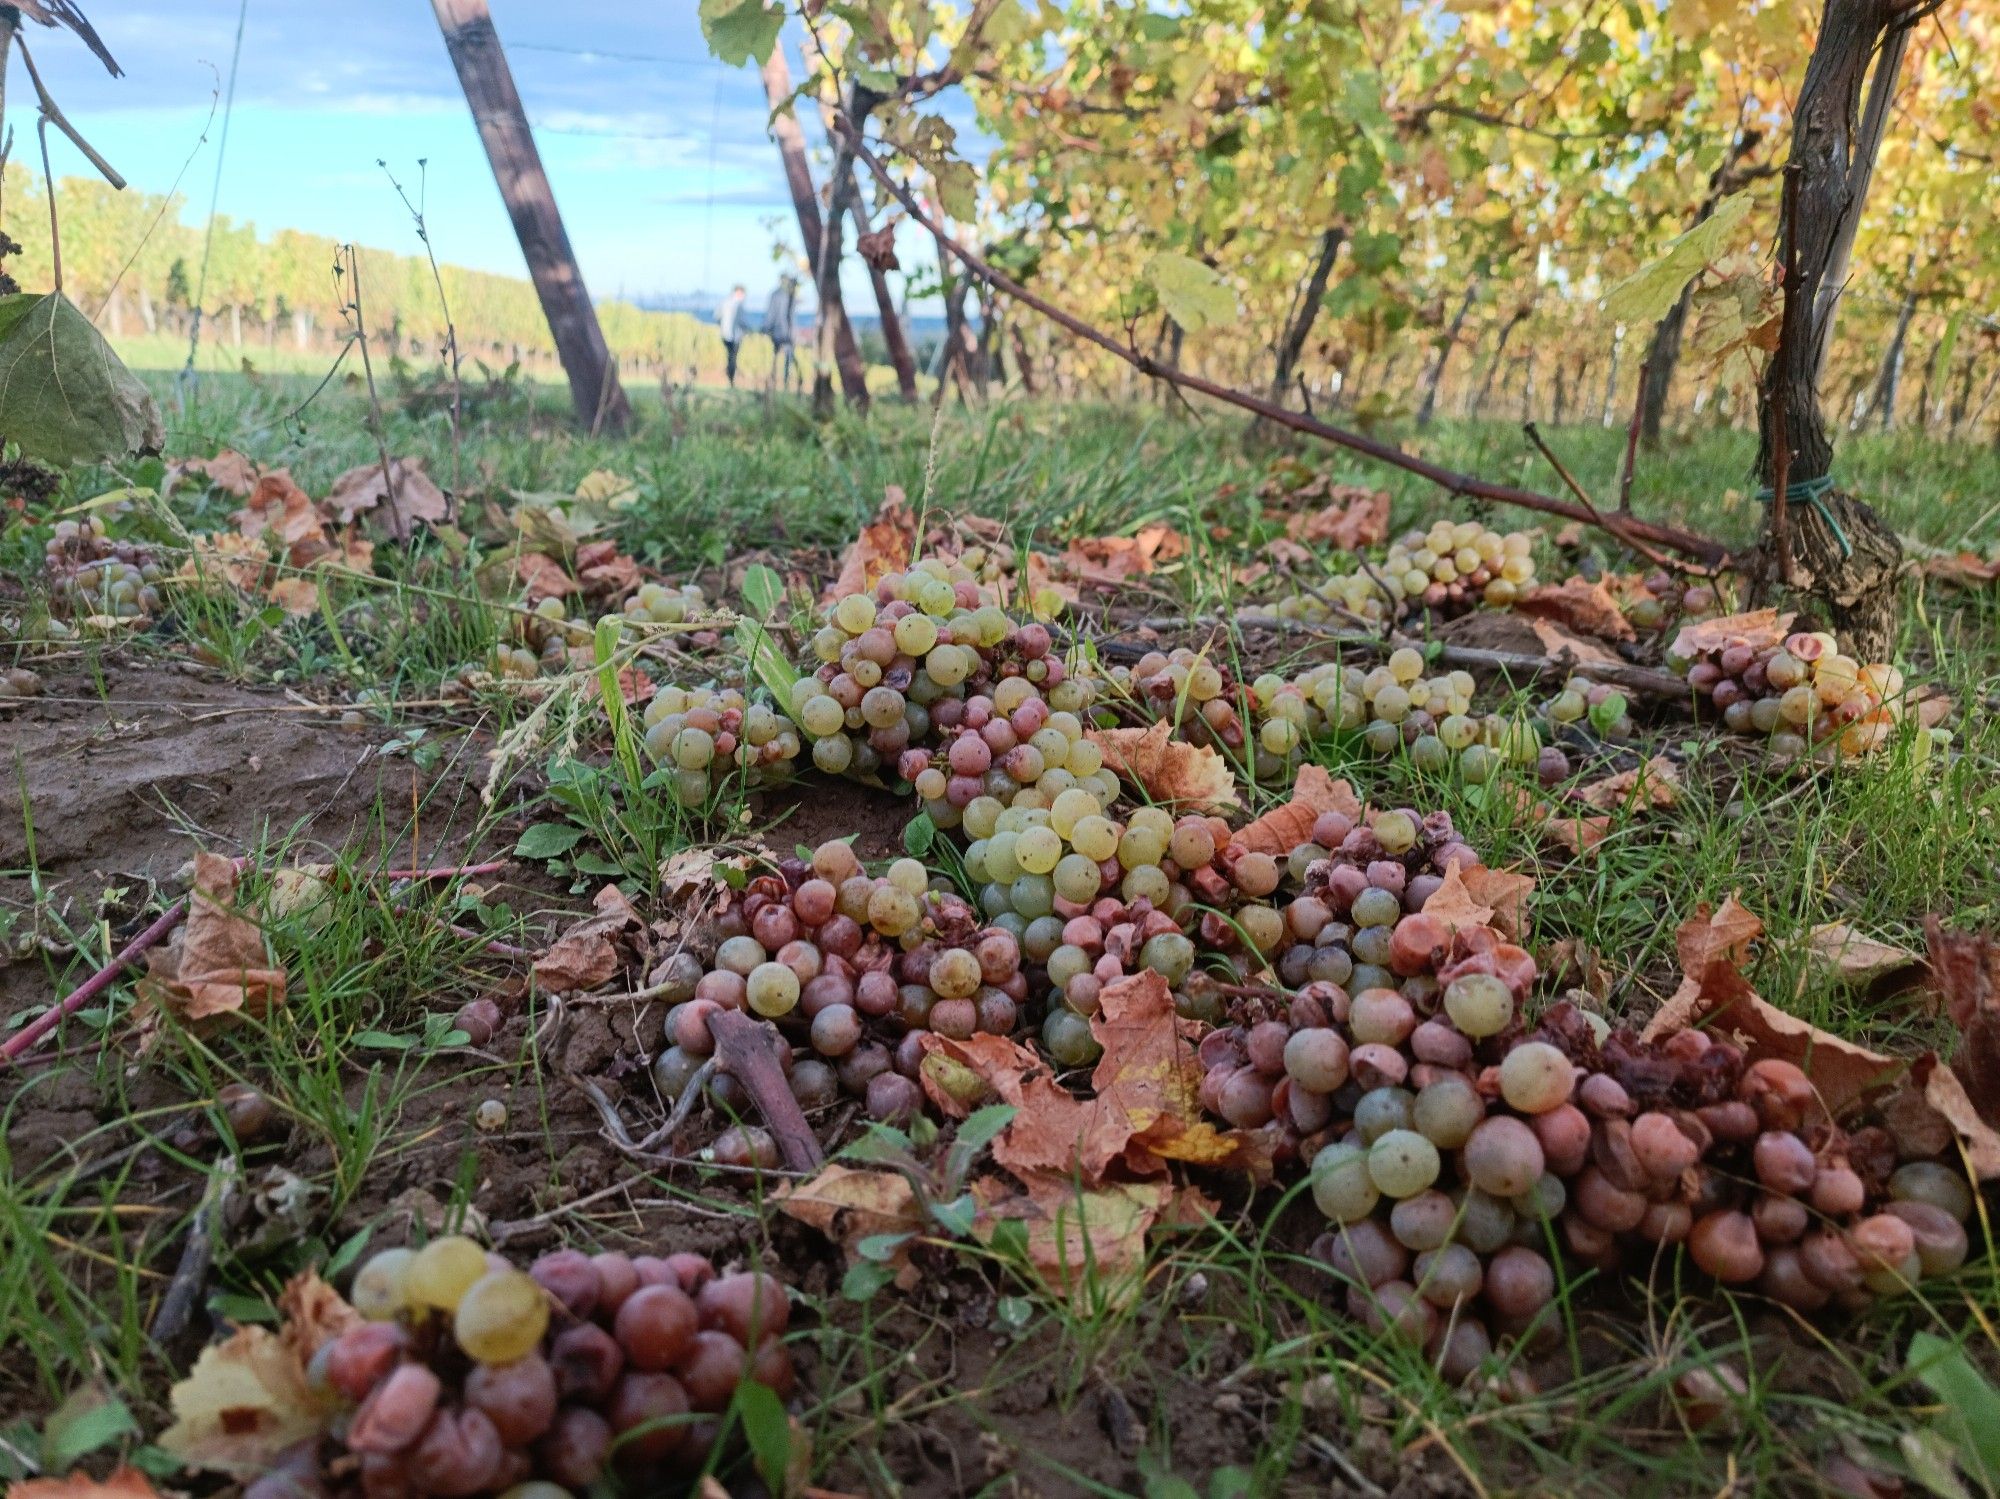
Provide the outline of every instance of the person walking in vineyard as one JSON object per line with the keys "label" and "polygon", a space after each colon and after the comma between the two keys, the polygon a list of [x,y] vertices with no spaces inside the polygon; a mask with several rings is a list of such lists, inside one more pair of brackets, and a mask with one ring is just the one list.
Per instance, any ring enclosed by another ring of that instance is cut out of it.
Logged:
{"label": "person walking in vineyard", "polygon": [[718,325],[725,352],[725,374],[731,389],[735,386],[739,351],[746,332],[743,319],[747,291],[743,285],[738,284],[733,287],[720,306],[718,313]]}
{"label": "person walking in vineyard", "polygon": [[770,296],[764,315],[763,330],[773,343],[772,383],[790,393],[798,368],[795,355],[794,307],[798,285],[797,277],[785,273]]}

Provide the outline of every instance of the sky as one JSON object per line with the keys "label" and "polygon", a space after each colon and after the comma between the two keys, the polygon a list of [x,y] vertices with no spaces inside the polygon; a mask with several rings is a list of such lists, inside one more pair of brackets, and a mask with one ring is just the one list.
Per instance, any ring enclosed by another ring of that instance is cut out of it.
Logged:
{"label": "sky", "polygon": [[[693,0],[489,0],[586,284],[595,298],[722,292],[741,280],[757,303],[778,277],[770,219],[796,251],[797,233],[755,68],[727,69],[707,53]],[[412,221],[377,162],[384,160],[413,195],[424,182],[426,219],[440,260],[517,276],[526,271],[430,6],[415,0],[248,0],[219,191],[219,210],[268,234],[285,226],[412,254],[422,250]],[[163,194],[179,183],[190,223],[204,222],[214,188],[239,0],[84,0],[86,12],[127,75],[115,80],[73,35],[23,23],[38,69],[63,112],[134,188]],[[7,78],[19,159],[34,159],[29,82],[17,56]],[[89,165],[52,131],[51,150],[57,176],[89,173]],[[866,272],[849,267],[848,302],[860,310]],[[906,265],[920,248],[906,228],[899,237]],[[786,38],[795,75],[801,72],[794,38]],[[817,120],[807,119],[808,140],[818,144]]]}

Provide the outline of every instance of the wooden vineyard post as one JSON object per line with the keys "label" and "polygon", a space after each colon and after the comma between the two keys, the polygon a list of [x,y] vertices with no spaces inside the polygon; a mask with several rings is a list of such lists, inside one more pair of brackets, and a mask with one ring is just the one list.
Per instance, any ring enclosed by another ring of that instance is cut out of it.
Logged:
{"label": "wooden vineyard post", "polygon": [[526,261],[570,387],[578,419],[593,431],[622,429],[631,412],[565,230],[486,0],[432,0],[433,8]]}

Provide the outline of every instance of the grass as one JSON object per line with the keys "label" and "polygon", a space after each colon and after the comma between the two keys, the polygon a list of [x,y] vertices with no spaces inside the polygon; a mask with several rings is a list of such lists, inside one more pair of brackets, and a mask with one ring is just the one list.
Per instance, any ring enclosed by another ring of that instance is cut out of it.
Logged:
{"label": "grass", "polygon": [[[286,1007],[223,1035],[163,1028],[143,1065],[96,1041],[132,998],[65,1030],[65,1065],[10,1083],[0,1144],[0,1345],[28,1351],[0,1375],[0,1440],[22,1451],[38,1417],[80,1384],[102,1385],[155,1428],[183,1351],[154,1346],[144,1329],[219,1151],[246,1180],[274,1164],[232,1136],[215,1098],[229,1081],[254,1082],[296,1128],[286,1161],[305,1203],[296,1230],[217,1265],[227,1310],[254,1312],[294,1267],[352,1259],[369,1235],[399,1231],[374,1184],[407,1175],[454,1217],[480,1196],[480,1158],[463,1145],[466,1100],[484,1091],[511,1099],[510,1148],[527,1153],[553,1232],[588,1243],[643,1243],[659,1217],[711,1227],[749,1256],[787,1251],[733,1177],[711,1172],[636,1175],[616,1211],[561,1207],[598,1186],[563,1176],[574,1138],[549,1056],[507,1063],[454,1048],[439,1020],[502,980],[442,919],[535,945],[612,870],[643,896],[674,849],[744,827],[741,796],[691,815],[619,755],[566,761],[560,744],[588,718],[584,670],[551,707],[506,691],[437,706],[459,672],[518,627],[518,613],[479,571],[522,503],[545,503],[601,468],[633,480],[640,499],[607,533],[649,568],[730,599],[744,561],[830,560],[894,485],[942,519],[976,512],[1037,547],[1164,522],[1196,540],[1194,555],[1147,580],[1147,613],[1223,618],[1250,602],[1232,569],[1269,539],[1254,492],[1264,466],[1225,419],[1073,404],[906,411],[814,425],[795,404],[640,392],[629,439],[580,436],[548,392],[519,388],[475,401],[461,451],[435,402],[388,406],[387,443],[443,477],[462,467],[460,532],[378,552],[378,580],[329,588],[324,610],[295,620],[220,591],[183,590],[155,639],[186,643],[223,675],[358,704],[415,758],[454,770],[416,811],[384,805],[333,857],[323,901],[274,921],[267,938],[292,979]],[[861,1305],[819,1287],[815,1390],[803,1411],[823,1461],[888,1490],[929,1426],[998,1443],[1008,1458],[994,1471],[966,1446],[962,1490],[1001,1489],[1012,1474],[1059,1491],[1116,1492],[1007,1415],[1007,1391],[1046,1385],[1064,1426],[1091,1433],[1112,1394],[1130,1409],[1150,1499],[1274,1492],[1305,1474],[1361,1492],[1392,1490],[1404,1471],[1441,1490],[1663,1494],[1808,1490],[1829,1453],[1848,1449],[1889,1465],[1929,1411],[1902,1368],[1911,1333],[1926,1327],[2000,1358],[2000,1282],[1988,1243],[1965,1270],[1837,1328],[1781,1320],[1763,1302],[1700,1291],[1666,1262],[1634,1287],[1574,1287],[1521,1367],[1535,1383],[1463,1394],[1326,1303],[1302,1273],[1296,1216],[1267,1197],[1226,1207],[1215,1229],[1155,1243],[1136,1299],[1075,1309],[991,1262],[941,1248],[926,1261],[927,1283],[965,1287],[991,1314],[975,1338],[945,1298],[885,1295]],[[1642,1019],[1674,983],[1673,928],[1696,907],[1738,892],[1769,924],[1753,982],[1810,1021],[1867,1044],[1911,1050],[1943,1040],[1933,1019],[1849,988],[1807,960],[1803,939],[1825,921],[1918,947],[1924,917],[1990,927],[2000,906],[2000,732],[1989,706],[2000,671],[2000,601],[1917,580],[1909,590],[1898,655],[1957,701],[1955,758],[1923,769],[1894,754],[1856,770],[1801,779],[1745,765],[1720,737],[1680,722],[1663,732],[1689,759],[1687,793],[1673,810],[1621,818],[1590,861],[1556,857],[1505,800],[1392,763],[1339,761],[1373,799],[1447,808],[1486,858],[1534,873],[1536,944],[1573,941],[1607,972],[1606,1013]],[[357,390],[276,372],[158,381],[175,457],[237,447],[321,494],[341,471],[377,460]],[[1838,471],[1913,541],[1990,553],[2000,538],[2000,457],[1993,448],[1874,433],[1843,438]],[[581,828],[592,867],[567,852],[521,889],[387,892],[376,874],[419,825],[476,843],[551,819]],[[1712,429],[1641,458],[1634,508],[1742,543],[1761,521],[1747,481],[1753,435]],[[1511,425],[1457,423],[1404,437],[1439,463],[1547,490],[1554,478]],[[32,1165],[16,1165],[12,1124],[57,1091],[119,1107]],[[1592,425],[1552,430],[1549,440],[1594,495],[1613,491],[1623,434]],[[120,516],[121,530],[164,546],[225,524],[233,502],[214,498]],[[1388,486],[1399,526],[1439,511],[1426,485],[1314,451],[1336,478]],[[485,751],[513,734],[521,764],[554,770],[479,805]],[[33,584],[42,535],[18,525],[0,543],[5,577]],[[74,960],[47,959],[49,979],[67,989],[102,956],[95,929],[79,926]],[[1697,1411],[1676,1389],[1722,1366],[1747,1382]],[[66,500],[160,477],[144,467],[77,476]],[[281,840],[249,852],[253,885],[309,852]]]}

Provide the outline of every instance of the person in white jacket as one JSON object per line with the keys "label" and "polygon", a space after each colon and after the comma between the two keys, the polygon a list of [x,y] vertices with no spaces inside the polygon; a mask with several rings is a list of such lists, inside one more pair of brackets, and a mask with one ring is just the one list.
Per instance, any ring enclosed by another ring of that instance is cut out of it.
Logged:
{"label": "person in white jacket", "polygon": [[718,325],[725,352],[725,371],[729,385],[733,388],[736,382],[738,355],[746,333],[743,316],[746,298],[746,288],[738,283],[721,303],[718,313]]}

